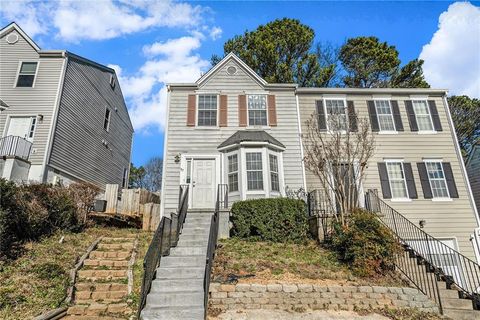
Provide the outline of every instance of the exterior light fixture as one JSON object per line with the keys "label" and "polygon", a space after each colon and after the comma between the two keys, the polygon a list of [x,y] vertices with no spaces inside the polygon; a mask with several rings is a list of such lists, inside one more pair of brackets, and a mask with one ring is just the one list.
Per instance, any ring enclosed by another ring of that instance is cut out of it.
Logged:
{"label": "exterior light fixture", "polygon": [[426,224],[426,220],[423,220],[423,219],[419,221],[419,225],[421,229],[422,228],[423,229]]}
{"label": "exterior light fixture", "polygon": [[179,163],[180,161],[180,154],[176,154],[178,155],[175,155],[174,159],[175,163]]}

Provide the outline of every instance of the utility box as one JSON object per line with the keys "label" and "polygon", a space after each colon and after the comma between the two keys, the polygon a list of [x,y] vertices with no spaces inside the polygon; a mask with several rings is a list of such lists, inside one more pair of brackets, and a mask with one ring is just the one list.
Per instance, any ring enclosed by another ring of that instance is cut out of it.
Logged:
{"label": "utility box", "polygon": [[94,209],[97,212],[105,212],[106,208],[107,202],[106,200],[95,200]]}

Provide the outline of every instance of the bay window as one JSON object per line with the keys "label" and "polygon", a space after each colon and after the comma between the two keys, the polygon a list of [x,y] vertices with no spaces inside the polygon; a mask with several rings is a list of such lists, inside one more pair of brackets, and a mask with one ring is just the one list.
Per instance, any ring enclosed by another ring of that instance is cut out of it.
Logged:
{"label": "bay window", "polygon": [[280,191],[279,183],[278,168],[278,160],[277,156],[270,154],[269,155],[269,164],[270,170],[271,190],[274,191]]}
{"label": "bay window", "polygon": [[247,190],[263,190],[263,175],[262,156],[262,152],[246,152],[246,162],[247,184]]}
{"label": "bay window", "polygon": [[228,156],[228,187],[230,192],[233,192],[238,191],[238,156],[237,154],[233,154]]}

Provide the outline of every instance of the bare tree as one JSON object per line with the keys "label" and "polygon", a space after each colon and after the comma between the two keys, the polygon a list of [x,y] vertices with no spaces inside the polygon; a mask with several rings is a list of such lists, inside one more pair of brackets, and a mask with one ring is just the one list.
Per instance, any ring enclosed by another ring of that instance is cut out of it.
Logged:
{"label": "bare tree", "polygon": [[319,179],[320,185],[324,192],[325,201],[335,214],[336,219],[345,225],[345,215],[353,211],[358,205],[361,184],[364,178],[366,167],[375,150],[375,139],[370,130],[368,119],[358,119],[356,115],[349,115],[348,119],[345,114],[328,114],[325,120],[330,130],[319,130],[319,115],[315,113],[306,121],[307,129],[303,135],[305,150],[305,155],[304,159],[305,167]]}
{"label": "bare tree", "polygon": [[161,190],[162,179],[163,159],[159,157],[153,157],[144,165],[145,172],[144,181],[145,185],[144,187],[148,190],[154,192]]}

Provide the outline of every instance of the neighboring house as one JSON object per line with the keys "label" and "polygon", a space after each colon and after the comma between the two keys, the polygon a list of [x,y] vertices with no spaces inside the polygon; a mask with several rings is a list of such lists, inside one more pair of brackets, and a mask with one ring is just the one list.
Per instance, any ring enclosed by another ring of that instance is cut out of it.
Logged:
{"label": "neighboring house", "polygon": [[316,177],[304,169],[301,133],[313,112],[322,117],[322,130],[328,130],[328,120],[324,117],[332,112],[345,116],[345,123],[349,123],[349,113],[368,119],[376,139],[376,153],[367,165],[367,174],[359,190],[377,189],[380,196],[388,204],[417,225],[422,221],[424,230],[473,259],[475,255],[470,238],[478,226],[478,218],[446,101],[446,91],[431,89],[359,89],[337,88],[299,88],[294,84],[268,84],[233,54],[229,54],[195,83],[168,85],[169,90],[162,195],[162,215],[176,211],[180,184],[190,184],[190,208],[214,208],[217,184],[229,184],[229,202],[254,198],[284,196],[286,187],[297,189],[304,187],[309,191],[320,188]]}
{"label": "neighboring house", "polygon": [[478,141],[473,147],[468,157],[466,166],[468,174],[471,187],[476,204],[477,212],[480,212],[480,141]]}
{"label": "neighboring house", "polygon": [[133,129],[119,84],[114,70],[69,52],[57,50],[41,50],[22,30],[17,24],[13,23],[0,30],[0,176],[15,181],[31,182],[68,183],[72,181],[83,181],[92,183],[103,189],[107,183],[126,185],[128,180]]}

